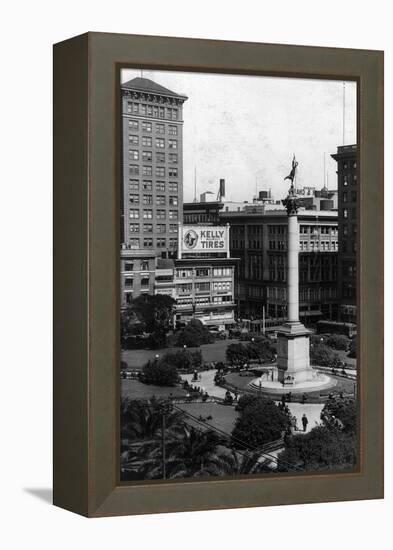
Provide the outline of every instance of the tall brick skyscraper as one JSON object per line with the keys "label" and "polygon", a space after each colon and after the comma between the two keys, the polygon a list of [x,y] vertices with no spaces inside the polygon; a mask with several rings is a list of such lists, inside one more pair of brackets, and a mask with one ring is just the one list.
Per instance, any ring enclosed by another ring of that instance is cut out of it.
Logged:
{"label": "tall brick skyscraper", "polygon": [[337,162],[338,188],[338,235],[339,239],[338,268],[338,287],[341,305],[340,308],[340,318],[344,321],[356,322],[356,263],[357,229],[357,190],[359,183],[357,179],[357,145],[346,145],[337,147],[337,153],[331,155]]}
{"label": "tall brick skyscraper", "polygon": [[176,93],[146,78],[135,78],[121,85],[122,103],[122,139],[123,169],[122,216],[121,239],[122,243],[121,258],[122,305],[144,292],[153,292],[155,267],[157,258],[170,258],[176,256],[178,221],[182,221],[183,199],[183,104],[187,97]]}

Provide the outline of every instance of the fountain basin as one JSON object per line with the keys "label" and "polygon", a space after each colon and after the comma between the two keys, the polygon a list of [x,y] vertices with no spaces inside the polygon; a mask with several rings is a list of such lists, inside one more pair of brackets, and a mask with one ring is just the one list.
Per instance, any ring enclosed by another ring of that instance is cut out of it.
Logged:
{"label": "fountain basin", "polygon": [[294,383],[290,385],[284,384],[276,380],[266,379],[269,377],[263,376],[252,380],[249,384],[250,387],[255,390],[261,391],[268,394],[275,395],[291,392],[292,394],[301,393],[305,393],[325,390],[333,388],[337,384],[337,380],[317,371],[316,370],[315,375],[312,379]]}

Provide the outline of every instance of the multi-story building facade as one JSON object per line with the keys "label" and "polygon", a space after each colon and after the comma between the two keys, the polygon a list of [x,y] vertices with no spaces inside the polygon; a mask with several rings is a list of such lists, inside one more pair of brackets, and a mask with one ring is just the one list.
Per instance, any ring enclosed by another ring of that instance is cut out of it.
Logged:
{"label": "multi-story building facade", "polygon": [[213,201],[207,202],[197,201],[199,202],[184,203],[183,208],[183,222],[186,224],[219,224],[219,213],[224,206],[224,203],[219,201]]}
{"label": "multi-story building facade", "polygon": [[356,322],[356,281],[357,221],[357,188],[359,184],[357,177],[357,145],[346,145],[337,147],[337,153],[331,155],[337,162],[338,190],[338,220],[339,242],[338,267],[338,285],[340,300],[340,321]]}
{"label": "multi-story building facade", "polygon": [[234,275],[235,267],[235,260],[228,258],[189,258],[175,260],[174,287],[176,303],[176,322],[185,323],[194,318],[199,319],[204,325],[223,329],[235,323]]}
{"label": "multi-story building facade", "polygon": [[173,286],[176,303],[176,323],[185,323],[194,318],[199,319],[203,324],[220,329],[224,329],[235,322],[234,276],[237,260],[230,257],[229,242],[229,226],[205,225],[185,225],[179,224],[179,240],[178,259],[175,260]]}
{"label": "multi-story building facade", "polygon": [[165,295],[169,296],[175,299],[174,275],[175,271],[175,261],[172,259],[158,259],[155,273],[155,277],[154,294],[158,294]]}
{"label": "multi-story building facade", "polygon": [[[182,220],[183,188],[183,104],[187,97],[176,93],[146,78],[136,78],[121,85],[122,117],[123,188],[121,206],[121,254],[122,304],[143,292],[154,292],[154,258],[169,258],[176,257],[178,222]],[[134,274],[128,273],[125,267],[126,262],[131,263],[133,259],[135,263],[147,261],[149,265],[149,270],[134,270]],[[130,285],[133,278],[132,286],[126,288],[126,279]]]}
{"label": "multi-story building facade", "polygon": [[[286,275],[287,271],[287,216],[285,210],[268,210],[259,212],[246,209],[240,212],[220,212],[221,223],[230,223],[230,247],[231,255],[240,259],[236,273],[235,286],[236,297],[240,316],[256,319],[262,319],[264,309],[267,318],[275,319],[279,322],[285,320],[287,313]],[[337,211],[309,211],[301,209],[298,214],[299,226],[299,300],[300,316],[303,323],[309,325],[323,318],[336,319],[338,307],[337,278],[337,258],[338,242]]]}
{"label": "multi-story building facade", "polygon": [[155,281],[156,257],[154,251],[149,252],[142,250],[133,250],[122,247],[120,255],[121,300],[122,300],[121,306],[123,307],[130,303],[133,298],[143,293],[153,294]]}

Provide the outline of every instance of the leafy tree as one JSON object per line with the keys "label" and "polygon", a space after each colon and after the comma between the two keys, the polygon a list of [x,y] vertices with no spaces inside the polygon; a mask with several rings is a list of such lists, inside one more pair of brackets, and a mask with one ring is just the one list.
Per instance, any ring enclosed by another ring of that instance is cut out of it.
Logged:
{"label": "leafy tree", "polygon": [[235,410],[241,412],[247,407],[252,406],[257,402],[260,397],[250,394],[244,394],[239,397]]}
{"label": "leafy tree", "polygon": [[268,400],[258,399],[253,403],[251,403],[242,410],[240,416],[237,420],[234,428],[232,432],[232,446],[241,448],[244,443],[250,448],[258,447],[266,443],[279,439],[289,424],[289,417],[285,412],[275,405],[274,401]]}
{"label": "leafy tree", "polygon": [[124,332],[130,324],[125,321],[128,319],[132,319],[140,324],[139,331],[142,326],[144,330],[150,333],[150,345],[156,348],[166,346],[166,336],[171,327],[172,329],[175,300],[169,296],[165,295],[154,295],[142,294],[133,300],[123,313],[122,322],[122,328],[124,318]]}
{"label": "leafy tree", "polygon": [[345,433],[338,429],[334,429],[324,426],[317,426],[307,434],[291,436],[287,441],[287,445],[284,451],[278,455],[278,471],[287,471],[296,466],[306,471],[327,470],[331,470],[353,468],[356,464],[356,439],[354,434]]}
{"label": "leafy tree", "polygon": [[247,362],[249,357],[247,349],[243,344],[239,343],[233,343],[228,346],[226,350],[226,359],[230,364],[240,366]]}
{"label": "leafy tree", "polygon": [[310,337],[310,346],[311,344],[314,345],[312,346],[321,344],[321,339],[325,340],[326,337],[327,339],[327,335],[315,334],[311,334]]}
{"label": "leafy tree", "polygon": [[321,419],[325,425],[335,427],[336,425],[336,419],[339,420],[342,427],[342,431],[348,433],[355,433],[357,424],[357,414],[356,405],[354,399],[341,397],[343,398],[337,398],[329,399],[321,412]]}
{"label": "leafy tree", "polygon": [[257,338],[252,342],[248,343],[246,347],[249,359],[256,359],[260,363],[264,361],[272,361],[275,356],[275,348],[272,344],[268,338],[262,338]]}
{"label": "leafy tree", "polygon": [[149,360],[144,366],[142,372],[142,381],[147,384],[152,384],[160,386],[173,386],[177,384],[179,380],[178,370],[176,366],[165,358],[165,356],[161,359]]}
{"label": "leafy tree", "polygon": [[192,319],[177,335],[177,339],[176,346],[198,347],[203,344],[207,344],[213,342],[213,337],[210,333],[208,329],[200,320],[196,319]]}
{"label": "leafy tree", "polygon": [[341,362],[340,358],[337,353],[333,352],[333,351],[330,347],[323,344],[317,344],[310,347],[310,359],[312,364],[334,368],[338,368]]}
{"label": "leafy tree", "polygon": [[349,345],[349,340],[347,336],[340,334],[333,334],[329,335],[325,342],[327,346],[337,350],[342,350],[346,351],[348,349]]}
{"label": "leafy tree", "polygon": [[131,308],[127,308],[121,312],[121,338],[123,343],[129,336],[139,335],[143,333],[145,328],[145,324],[140,320],[136,314]]}
{"label": "leafy tree", "polygon": [[176,367],[178,370],[186,372],[191,372],[196,369],[200,368],[202,364],[202,354],[200,350],[196,350],[182,349],[184,350],[173,351],[167,352],[163,357],[167,363],[169,363]]}

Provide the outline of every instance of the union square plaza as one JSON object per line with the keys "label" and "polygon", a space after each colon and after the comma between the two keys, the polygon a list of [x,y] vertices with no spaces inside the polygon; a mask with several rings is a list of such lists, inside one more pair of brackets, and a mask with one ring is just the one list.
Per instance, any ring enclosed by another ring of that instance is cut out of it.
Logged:
{"label": "union square plaza", "polygon": [[[220,173],[214,188],[196,197],[197,177],[194,173],[194,200],[185,201],[184,170],[189,171],[189,161],[183,169],[183,157],[200,141],[200,150],[227,154],[231,144],[214,143],[214,134],[187,134],[187,104],[193,102],[192,78],[203,83],[203,74],[181,80],[192,91],[186,94],[173,92],[168,86],[170,74],[159,73],[165,85],[128,71],[133,78],[122,82],[123,189],[120,262],[121,290],[121,476],[123,481],[288,472],[357,468],[356,274],[356,224],[357,146],[342,141],[325,160],[321,188],[306,183],[305,171],[314,167],[291,153],[285,155],[285,165],[276,164],[274,178],[284,182],[285,190],[256,189],[253,201],[228,199],[228,185]],[[281,97],[276,121],[279,125],[281,110],[303,118],[313,115],[305,109],[293,114],[293,95],[313,85],[311,80]],[[272,80],[226,77],[226,85],[240,86],[243,91],[272,86]],[[339,83],[325,83],[326,92],[319,87],[319,93],[341,110]],[[222,127],[229,121],[233,128],[242,126],[235,110],[230,117],[223,110]],[[193,107],[189,112],[190,125],[202,120]],[[333,162],[337,187],[327,180]],[[215,87],[204,88],[211,96],[209,106],[214,104]],[[209,156],[209,170],[214,171],[215,157]],[[206,117],[218,115],[202,105]],[[272,140],[278,128],[270,126]],[[250,130],[244,139],[254,139]]]}

